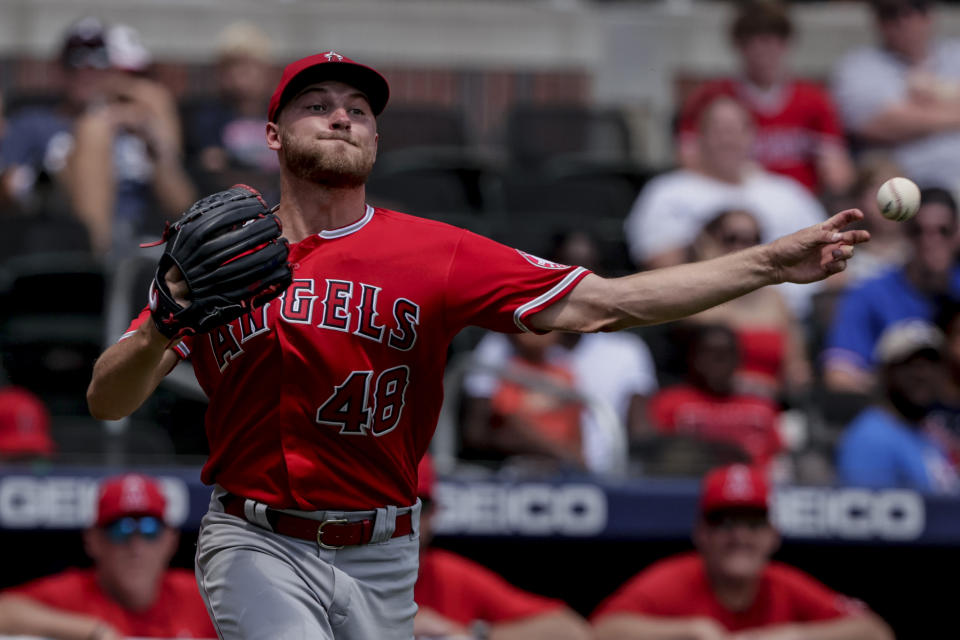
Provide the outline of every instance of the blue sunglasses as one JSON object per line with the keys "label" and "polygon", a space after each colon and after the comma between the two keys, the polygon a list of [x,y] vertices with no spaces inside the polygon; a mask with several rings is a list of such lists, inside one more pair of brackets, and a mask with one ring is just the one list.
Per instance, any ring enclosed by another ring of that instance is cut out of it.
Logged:
{"label": "blue sunglasses", "polygon": [[104,528],[112,542],[120,544],[127,543],[134,534],[138,534],[146,540],[151,541],[155,540],[159,537],[165,526],[159,519],[151,516],[139,517],[125,517],[111,523]]}

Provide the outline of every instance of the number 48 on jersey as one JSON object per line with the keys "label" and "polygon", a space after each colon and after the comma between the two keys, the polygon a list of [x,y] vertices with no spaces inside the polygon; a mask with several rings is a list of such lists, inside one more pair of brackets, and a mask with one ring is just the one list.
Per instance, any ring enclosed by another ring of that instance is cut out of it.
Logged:
{"label": "number 48 on jersey", "polygon": [[343,435],[368,435],[381,436],[393,430],[399,422],[403,409],[406,390],[409,380],[409,369],[405,364],[385,370],[378,375],[372,385],[374,371],[354,371],[346,379],[317,410],[316,423],[341,427],[339,433]]}

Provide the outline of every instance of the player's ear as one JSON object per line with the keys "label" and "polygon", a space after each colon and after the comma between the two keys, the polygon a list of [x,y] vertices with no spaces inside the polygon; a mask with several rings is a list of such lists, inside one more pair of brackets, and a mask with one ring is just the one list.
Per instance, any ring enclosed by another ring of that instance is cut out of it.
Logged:
{"label": "player's ear", "polygon": [[85,552],[91,559],[96,561],[101,554],[102,540],[100,536],[100,532],[93,528],[89,528],[84,530],[82,535],[84,548]]}
{"label": "player's ear", "polygon": [[267,145],[271,150],[278,151],[282,148],[278,123],[267,121],[266,126],[265,133]]}
{"label": "player's ear", "polygon": [[163,552],[166,558],[168,564],[178,548],[180,537],[180,533],[178,529],[172,527],[168,527],[163,531],[162,538]]}
{"label": "player's ear", "polygon": [[768,556],[772,556],[781,546],[782,538],[778,531],[771,526],[770,529],[767,541],[768,552]]}

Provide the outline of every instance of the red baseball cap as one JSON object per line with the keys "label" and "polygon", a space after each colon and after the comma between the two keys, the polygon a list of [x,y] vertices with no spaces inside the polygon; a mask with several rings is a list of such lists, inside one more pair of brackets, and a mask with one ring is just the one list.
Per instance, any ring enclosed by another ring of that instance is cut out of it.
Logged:
{"label": "red baseball cap", "polygon": [[160,485],[154,480],[142,474],[126,474],[105,480],[100,488],[97,508],[96,527],[103,527],[121,518],[129,516],[152,516],[164,521],[166,499]]}
{"label": "red baseball cap", "polygon": [[303,58],[287,65],[269,103],[268,120],[274,122],[282,107],[300,91],[310,84],[330,80],[343,82],[360,90],[366,95],[374,115],[379,115],[385,107],[389,97],[389,86],[385,78],[372,68],[358,63],[334,51],[329,51]]}
{"label": "red baseball cap", "polygon": [[422,498],[429,499],[433,499],[433,490],[436,479],[435,472],[430,456],[427,454],[422,458],[418,468],[418,496]]}
{"label": "red baseball cap", "polygon": [[50,415],[42,401],[32,393],[24,389],[11,387],[0,390],[0,455],[9,457],[32,456],[50,456],[56,448],[50,434]]}
{"label": "red baseball cap", "polygon": [[700,510],[704,514],[731,509],[751,509],[767,510],[769,506],[769,486],[765,473],[758,468],[740,464],[713,469],[704,479],[700,502]]}

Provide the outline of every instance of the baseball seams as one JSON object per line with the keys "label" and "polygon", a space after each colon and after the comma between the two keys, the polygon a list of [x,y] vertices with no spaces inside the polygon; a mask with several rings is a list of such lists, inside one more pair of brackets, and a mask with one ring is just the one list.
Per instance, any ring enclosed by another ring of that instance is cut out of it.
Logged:
{"label": "baseball seams", "polygon": [[898,213],[894,219],[899,222],[904,220],[907,213],[904,209],[902,196],[896,187],[896,182],[892,180],[889,186],[891,194],[894,198],[893,203],[895,203],[896,209]]}

